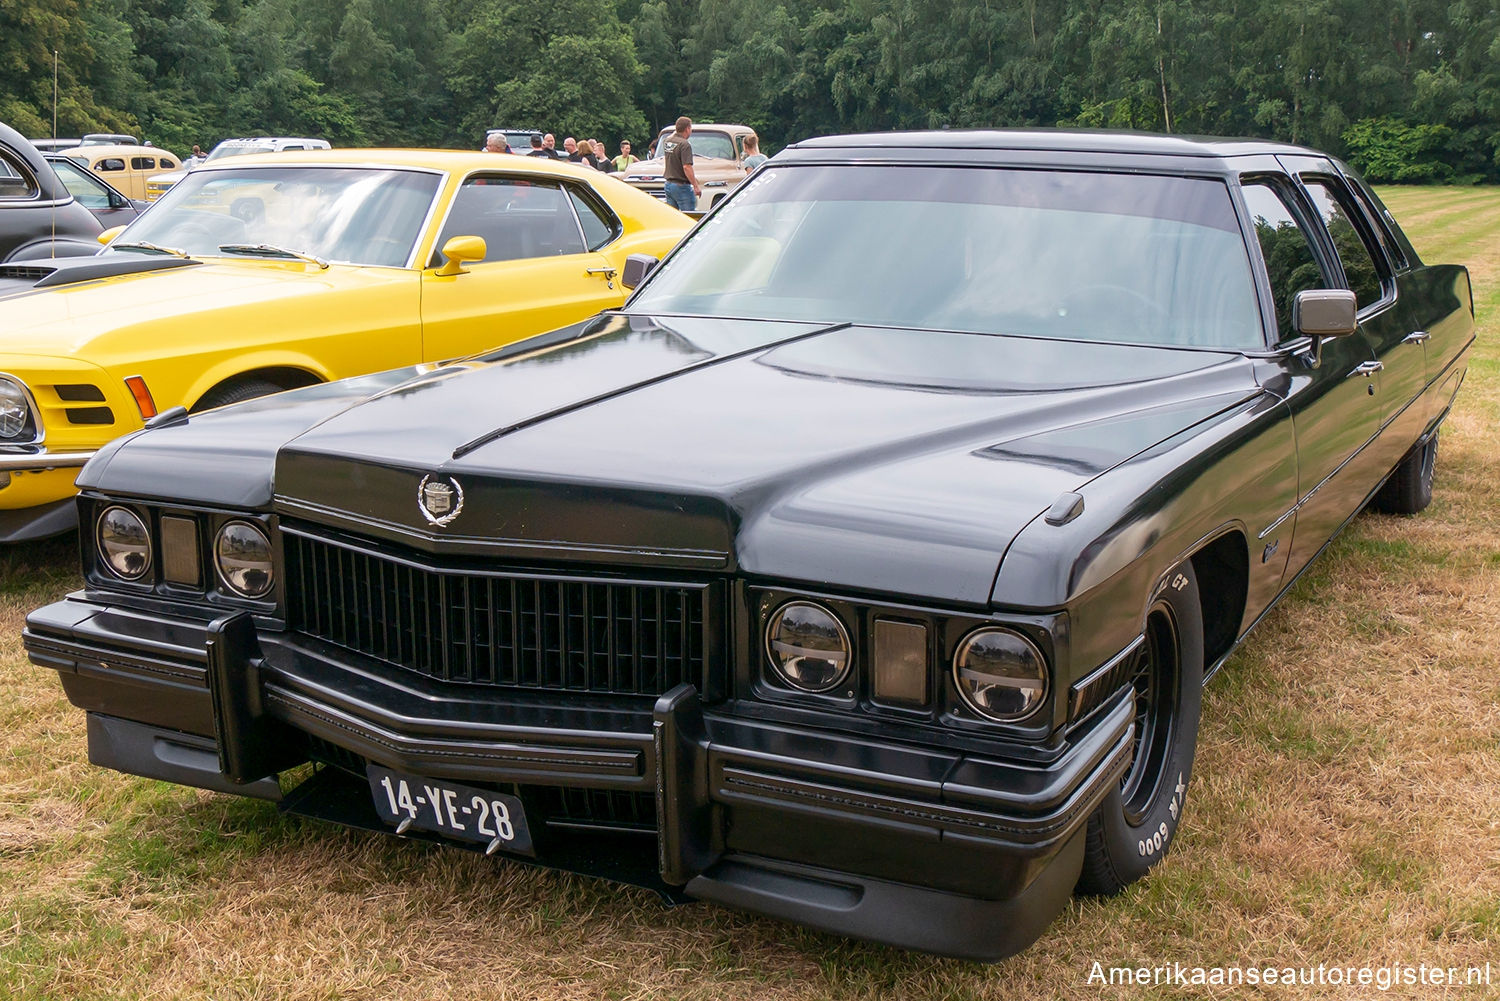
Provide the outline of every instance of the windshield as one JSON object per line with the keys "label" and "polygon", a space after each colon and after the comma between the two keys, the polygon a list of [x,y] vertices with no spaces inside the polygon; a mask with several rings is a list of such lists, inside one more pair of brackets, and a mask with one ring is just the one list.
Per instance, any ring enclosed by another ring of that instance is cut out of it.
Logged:
{"label": "windshield", "polygon": [[271,153],[276,151],[272,145],[232,145],[219,144],[205,159],[204,163],[230,157],[249,154]]}
{"label": "windshield", "polygon": [[236,256],[222,247],[265,244],[339,262],[363,265],[406,266],[440,181],[438,175],[417,171],[352,167],[249,166],[240,168],[195,170],[174,184],[151,209],[121,234],[116,243],[144,242],[182,250],[195,257]]}
{"label": "windshield", "polygon": [[[689,141],[695,158],[708,157],[733,160],[735,156],[734,144],[727,133],[715,131],[701,131],[696,129],[689,134]],[[664,156],[661,143],[675,133],[673,128],[663,129],[656,148],[658,156]]]}
{"label": "windshield", "polygon": [[1104,173],[965,167],[870,166],[764,167],[718,211],[707,218],[629,303],[629,311],[897,326],[1103,341],[1257,349],[1265,346],[1250,264],[1227,186],[1216,180]]}

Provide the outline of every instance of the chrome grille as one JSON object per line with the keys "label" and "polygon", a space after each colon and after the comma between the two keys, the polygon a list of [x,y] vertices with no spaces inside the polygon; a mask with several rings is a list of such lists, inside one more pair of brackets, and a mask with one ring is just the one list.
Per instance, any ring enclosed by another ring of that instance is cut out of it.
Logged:
{"label": "chrome grille", "polygon": [[418,562],[284,532],[288,621],[292,630],[444,682],[547,690],[656,696],[686,681],[702,688],[711,589],[708,585],[644,583],[489,571],[437,569]]}

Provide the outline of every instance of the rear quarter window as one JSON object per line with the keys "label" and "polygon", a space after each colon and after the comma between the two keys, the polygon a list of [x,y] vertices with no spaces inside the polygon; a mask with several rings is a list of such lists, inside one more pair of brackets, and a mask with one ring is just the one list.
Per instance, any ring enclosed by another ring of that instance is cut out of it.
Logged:
{"label": "rear quarter window", "polygon": [[34,198],[40,193],[38,185],[24,165],[12,159],[6,151],[0,150],[0,200],[17,200]]}

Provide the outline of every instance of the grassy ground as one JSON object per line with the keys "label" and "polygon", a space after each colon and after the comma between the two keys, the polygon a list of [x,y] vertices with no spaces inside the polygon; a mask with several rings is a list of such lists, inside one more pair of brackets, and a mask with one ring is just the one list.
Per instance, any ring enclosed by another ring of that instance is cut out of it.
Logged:
{"label": "grassy ground", "polygon": [[1362,516],[1230,662],[1206,694],[1198,765],[1181,834],[1161,869],[1117,900],[1074,902],[1038,945],[1004,964],[981,966],[866,946],[702,905],[663,910],[647,892],[278,817],[272,807],[91,769],[85,760],[82,714],[65,705],[54,674],[27,666],[17,637],[25,611],[73,587],[72,544],[51,544],[0,553],[0,999],[177,998],[798,998],[1264,997],[1375,997],[1375,988],[1174,988],[1166,992],[1089,984],[1093,962],[1109,965],[1495,965],[1491,989],[1401,988],[1385,996],[1500,997],[1500,659],[1492,632],[1500,623],[1500,474],[1495,459],[1500,430],[1500,191],[1413,188],[1383,193],[1427,259],[1469,263],[1477,292],[1482,341],[1443,441],[1435,501],[1419,519]]}

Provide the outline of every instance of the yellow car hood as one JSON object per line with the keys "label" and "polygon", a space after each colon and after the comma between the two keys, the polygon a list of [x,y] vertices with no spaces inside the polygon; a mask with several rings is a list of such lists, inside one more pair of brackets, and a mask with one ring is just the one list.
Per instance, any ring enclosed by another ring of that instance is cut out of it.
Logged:
{"label": "yellow car hood", "polygon": [[[418,273],[401,269],[333,265],[325,270],[302,261],[216,260],[209,263],[35,290],[0,300],[0,354],[70,356],[107,348],[105,342],[125,334],[140,349],[139,337],[157,338],[165,334],[210,336],[225,323],[254,323],[258,312],[268,312],[284,324],[288,309],[302,310],[296,300],[305,298],[309,330],[266,330],[268,341],[297,337],[310,331],[325,310],[311,300],[339,292],[354,292],[374,286],[413,282],[414,295]],[[234,319],[218,315],[238,311]]]}

